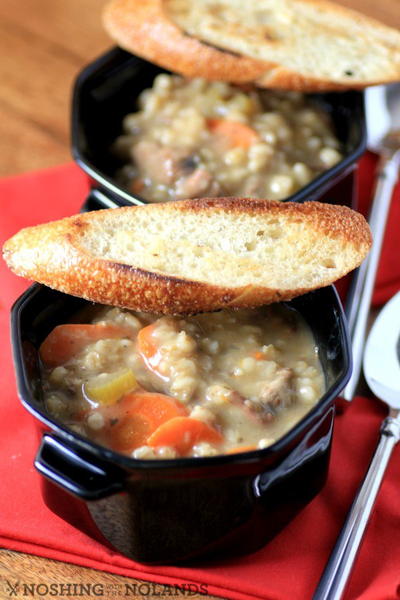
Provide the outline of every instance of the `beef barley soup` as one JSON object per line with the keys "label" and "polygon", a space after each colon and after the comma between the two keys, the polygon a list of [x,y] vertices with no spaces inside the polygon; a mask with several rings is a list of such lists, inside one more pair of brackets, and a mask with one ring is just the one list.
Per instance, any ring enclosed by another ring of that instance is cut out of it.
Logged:
{"label": "beef barley soup", "polygon": [[123,134],[115,142],[113,150],[126,164],[118,174],[119,182],[132,193],[154,202],[201,197],[234,196],[266,198],[278,200],[286,198],[307,184],[318,175],[331,167],[342,159],[341,149],[328,114],[307,97],[301,93],[251,89],[244,90],[224,82],[209,82],[203,79],[190,80],[174,75],[161,74],[156,77],[152,88],[143,91],[139,97],[139,111],[126,116],[123,122]]}
{"label": "beef barley soup", "polygon": [[107,307],[97,307],[89,323],[71,323],[56,327],[43,342],[40,349],[46,406],[50,414],[84,436],[124,454],[143,459],[170,458],[189,456],[209,456],[267,447],[286,432],[308,412],[324,392],[324,378],[317,351],[310,329],[298,313],[284,305],[272,305],[267,307],[201,314],[188,317],[159,316]]}

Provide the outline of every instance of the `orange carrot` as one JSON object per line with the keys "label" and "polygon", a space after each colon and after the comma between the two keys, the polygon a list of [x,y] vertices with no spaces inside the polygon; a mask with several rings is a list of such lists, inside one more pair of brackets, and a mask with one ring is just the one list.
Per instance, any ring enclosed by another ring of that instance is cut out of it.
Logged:
{"label": "orange carrot", "polygon": [[139,178],[137,178],[133,180],[131,184],[131,192],[134,194],[140,193],[143,189],[145,185],[143,179]]}
{"label": "orange carrot", "polygon": [[240,147],[247,148],[259,139],[257,132],[249,126],[237,121],[232,121],[225,119],[208,119],[207,124],[208,130],[215,135],[226,140],[230,147]]}
{"label": "orange carrot", "polygon": [[54,328],[42,343],[39,350],[40,356],[44,364],[48,367],[55,367],[66,362],[79,352],[89,344],[102,339],[112,339],[121,338],[127,336],[127,330],[119,326],[112,324],[99,324],[66,324],[60,325]]}
{"label": "orange carrot", "polygon": [[150,368],[156,368],[161,358],[158,348],[157,344],[152,334],[155,328],[154,324],[151,324],[139,330],[137,337],[137,349],[144,359],[148,364]]}
{"label": "orange carrot", "polygon": [[188,415],[188,411],[180,402],[169,396],[158,393],[144,392],[127,394],[119,403],[122,412],[129,415],[133,413],[139,414],[147,419],[151,424],[153,431],[165,422],[176,417]]}
{"label": "orange carrot", "polygon": [[133,393],[127,394],[118,402],[112,405],[105,405],[96,410],[104,417],[105,427],[99,434],[99,439],[116,451],[129,452],[142,445],[146,444],[147,439],[160,425],[173,418],[187,414],[187,409],[174,398],[158,393],[147,392],[146,390],[137,390]]}
{"label": "orange carrot", "polygon": [[136,448],[145,445],[147,439],[153,430],[152,425],[143,415],[137,414],[130,414],[129,417],[121,419],[116,422],[111,421],[105,432],[106,443],[114,450],[121,452],[130,452]]}
{"label": "orange carrot", "polygon": [[80,410],[74,413],[74,419],[78,421],[84,421],[90,412],[90,410],[88,409],[80,409]]}
{"label": "orange carrot", "polygon": [[232,448],[226,453],[231,454],[246,452],[252,451],[257,449],[257,446],[253,445],[243,445],[245,446],[240,446]]}
{"label": "orange carrot", "polygon": [[215,429],[200,420],[188,417],[175,417],[161,425],[154,431],[147,440],[146,444],[153,447],[162,446],[172,446],[180,456],[185,456],[195,444],[201,442],[208,442],[218,444],[223,440],[222,435]]}
{"label": "orange carrot", "polygon": [[265,354],[263,352],[259,351],[256,351],[252,353],[252,357],[256,359],[257,360],[263,360],[265,358]]}

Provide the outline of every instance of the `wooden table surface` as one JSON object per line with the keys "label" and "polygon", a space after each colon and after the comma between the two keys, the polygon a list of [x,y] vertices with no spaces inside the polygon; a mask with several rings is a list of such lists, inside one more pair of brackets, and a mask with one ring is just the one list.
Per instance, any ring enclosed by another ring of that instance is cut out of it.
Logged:
{"label": "wooden table surface", "polygon": [[[12,175],[31,170],[53,166],[71,160],[69,145],[69,114],[72,83],[77,73],[83,66],[112,45],[101,27],[100,14],[105,0],[0,0],[0,176]],[[135,583],[131,579],[2,549],[0,553],[0,599],[10,598],[10,591],[5,581],[15,582],[21,580],[29,584],[70,582],[86,584],[91,583],[101,583],[111,591],[105,597],[112,597],[112,589],[123,589],[124,583]],[[400,28],[400,0],[340,0],[340,4],[353,7],[392,26]]]}

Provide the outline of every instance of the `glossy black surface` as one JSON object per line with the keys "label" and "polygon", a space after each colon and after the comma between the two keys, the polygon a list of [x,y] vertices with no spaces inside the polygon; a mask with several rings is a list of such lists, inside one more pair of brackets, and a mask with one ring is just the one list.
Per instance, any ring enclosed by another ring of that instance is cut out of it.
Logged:
{"label": "glossy black surface", "polygon": [[[333,286],[297,298],[286,304],[300,312],[310,325],[320,350],[320,356],[325,374],[327,391],[316,406],[289,432],[271,447],[247,453],[212,457],[168,460],[135,460],[102,447],[75,433],[46,414],[42,396],[38,360],[38,346],[55,325],[65,322],[88,302],[34,284],[15,304],[12,310],[12,343],[19,395],[24,405],[35,417],[40,435],[44,434],[35,463],[36,467],[48,479],[43,479],[44,500],[53,511],[90,535],[101,539],[101,534],[117,549],[138,561],[150,563],[172,563],[250,552],[265,544],[319,492],[326,478],[334,417],[334,399],[344,386],[350,374],[349,350],[341,306]],[[66,498],[65,490],[86,501],[86,507]],[[88,509],[97,527],[88,526],[88,519],[80,516]]]}
{"label": "glossy black surface", "polygon": [[[136,99],[142,90],[151,86],[155,76],[164,70],[117,48],[105,54],[85,68],[77,78],[74,91],[72,113],[72,150],[74,158],[92,179],[92,184],[106,197],[103,206],[107,206],[107,197],[120,205],[146,203],[140,196],[134,196],[115,182],[113,175],[121,164],[110,152],[110,147],[116,138],[122,131],[122,118],[136,109]],[[335,188],[341,179],[349,175],[357,160],[365,149],[365,124],[362,92],[346,92],[339,93],[313,94],[314,99],[331,115],[345,157],[342,161],[316,178],[306,186],[291,196],[287,200],[302,202],[306,200],[322,200],[352,205],[352,193],[351,186]]]}

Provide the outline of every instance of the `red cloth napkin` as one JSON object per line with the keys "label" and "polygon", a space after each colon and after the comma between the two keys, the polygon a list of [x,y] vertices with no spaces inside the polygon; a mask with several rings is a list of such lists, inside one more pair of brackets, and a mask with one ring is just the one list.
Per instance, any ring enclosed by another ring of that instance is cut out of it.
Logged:
{"label": "red cloth napkin", "polygon": [[[27,286],[26,282],[12,275],[1,261],[0,326],[3,342],[0,349],[3,418],[0,422],[0,478],[2,490],[0,496],[0,543],[2,547],[161,583],[201,583],[206,585],[208,593],[237,600],[253,599],[280,600],[306,599],[311,597],[358,486],[367,468],[378,437],[379,424],[385,413],[384,408],[374,400],[358,397],[341,416],[337,416],[329,478],[324,490],[266,547],[249,556],[199,567],[149,567],[138,564],[109,549],[99,541],[81,503],[71,497],[65,505],[78,527],[82,527],[88,534],[76,529],[51,512],[42,501],[39,476],[32,465],[38,442],[32,418],[17,401],[8,336],[9,310],[13,301]],[[346,595],[346,600],[389,600],[400,596],[400,454],[398,448],[391,462]],[[78,211],[87,193],[87,180],[74,164],[0,181],[1,214],[0,225],[0,239],[1,243],[21,227],[61,217]],[[398,187],[394,199],[375,298],[376,303],[383,303],[400,288],[400,262],[396,245],[400,223],[400,191]],[[361,199],[363,207],[367,204],[375,163],[373,156],[363,158],[360,182]]]}

